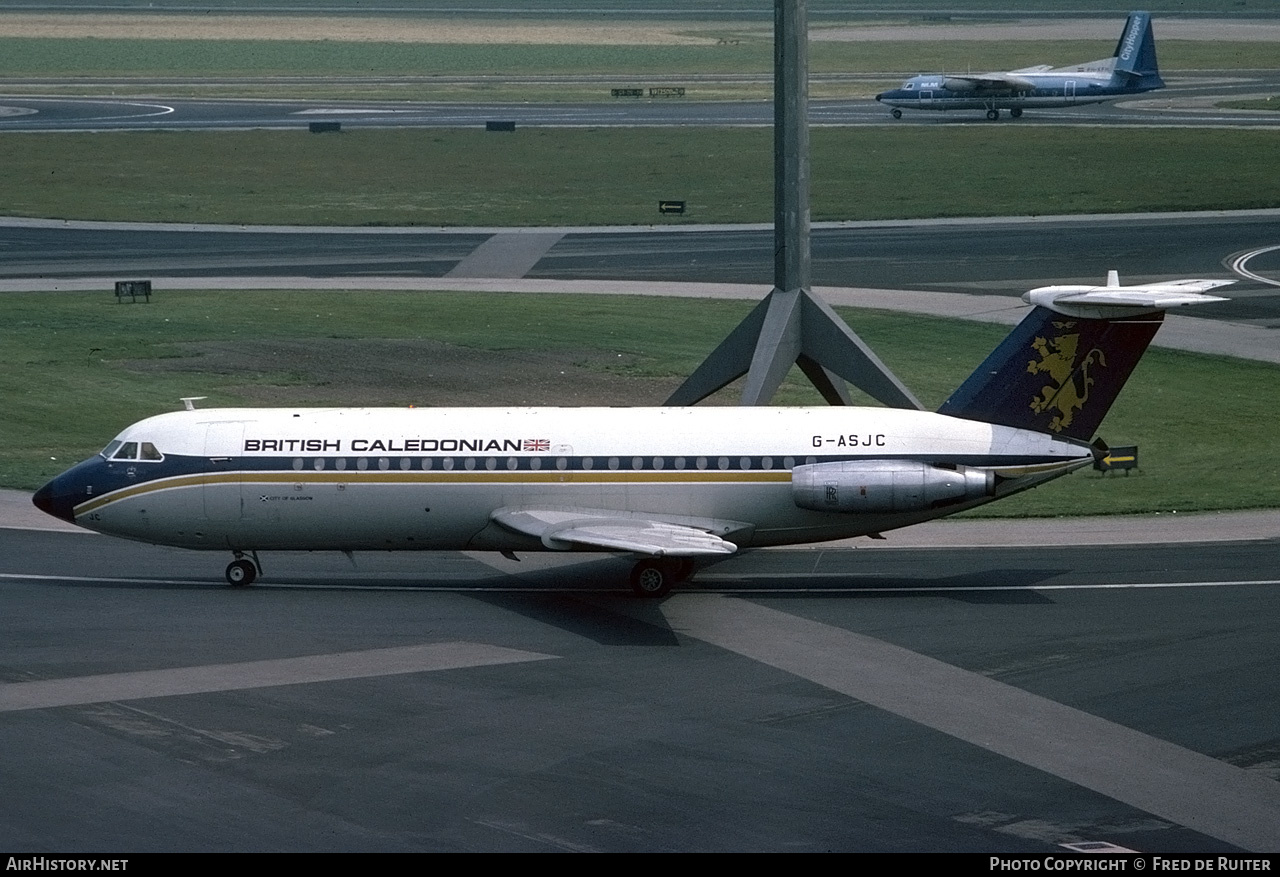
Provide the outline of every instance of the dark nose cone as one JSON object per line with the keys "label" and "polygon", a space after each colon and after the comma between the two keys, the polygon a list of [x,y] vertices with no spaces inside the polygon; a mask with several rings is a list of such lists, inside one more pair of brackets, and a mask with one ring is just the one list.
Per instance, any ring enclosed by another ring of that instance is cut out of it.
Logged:
{"label": "dark nose cone", "polygon": [[878,102],[880,102],[884,96],[884,93],[883,93],[876,95],[875,100]]}
{"label": "dark nose cone", "polygon": [[55,487],[56,479],[41,487],[34,495],[33,500],[34,505],[43,512],[71,523],[75,523],[72,504],[66,496],[58,496]]}

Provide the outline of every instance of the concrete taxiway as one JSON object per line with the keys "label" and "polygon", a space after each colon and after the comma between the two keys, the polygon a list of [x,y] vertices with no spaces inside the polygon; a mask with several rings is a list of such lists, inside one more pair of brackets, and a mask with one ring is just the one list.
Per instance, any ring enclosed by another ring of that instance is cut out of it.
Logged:
{"label": "concrete taxiway", "polygon": [[622,592],[627,562],[605,556],[526,556],[521,563],[464,553],[337,556],[268,554],[263,584],[239,591],[221,583],[221,556],[130,543],[43,521],[23,493],[0,493],[0,735],[8,794],[0,798],[0,846],[13,852],[256,850],[944,851],[1050,853],[1092,841],[1152,853],[1280,850],[1280,731],[1272,707],[1280,693],[1279,516],[1270,512],[1095,521],[939,522],[884,541],[755,552],[714,567],[666,601],[639,601]]}

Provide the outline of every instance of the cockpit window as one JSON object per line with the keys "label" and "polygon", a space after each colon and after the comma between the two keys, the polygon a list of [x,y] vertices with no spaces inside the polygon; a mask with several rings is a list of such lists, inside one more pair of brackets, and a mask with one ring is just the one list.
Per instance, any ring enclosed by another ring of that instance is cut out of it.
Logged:
{"label": "cockpit window", "polygon": [[104,458],[110,459],[114,453],[123,443],[119,440],[114,440],[108,444],[100,453]]}
{"label": "cockpit window", "polygon": [[[116,441],[103,451],[103,455],[109,455],[109,459],[120,461],[136,460],[149,461],[163,461],[163,456],[152,442],[120,442]],[[112,454],[113,446],[116,447]]]}

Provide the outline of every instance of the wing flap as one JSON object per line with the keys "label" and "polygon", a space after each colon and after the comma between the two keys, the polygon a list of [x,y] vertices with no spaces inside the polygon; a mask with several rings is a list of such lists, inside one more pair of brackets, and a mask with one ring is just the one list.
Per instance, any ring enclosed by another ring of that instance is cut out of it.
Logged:
{"label": "wing flap", "polygon": [[589,548],[656,556],[689,557],[733,554],[739,547],[720,536],[750,527],[737,522],[689,519],[666,521],[638,515],[601,510],[505,509],[494,513],[490,519],[500,526],[540,540],[546,548],[554,550],[572,550],[576,548]]}
{"label": "wing flap", "polygon": [[616,523],[568,527],[543,537],[542,541],[549,547],[566,549],[578,545],[656,556],[700,556],[733,554],[738,546],[711,534],[691,528],[652,522],[631,521],[624,523]]}

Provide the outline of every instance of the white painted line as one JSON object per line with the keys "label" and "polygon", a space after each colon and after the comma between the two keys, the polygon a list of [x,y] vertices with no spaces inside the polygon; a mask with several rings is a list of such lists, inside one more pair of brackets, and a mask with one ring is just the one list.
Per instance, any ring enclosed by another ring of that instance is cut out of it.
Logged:
{"label": "white painted line", "polygon": [[555,656],[469,642],[451,642],[281,659],[166,669],[25,682],[0,684],[0,713],[86,704],[355,679],[551,659]]}
{"label": "white painted line", "polygon": [[[746,595],[793,594],[825,594],[835,596],[849,594],[938,593],[1009,591],[1052,591],[1222,588],[1245,586],[1280,586],[1280,580],[1224,580],[1218,581],[1184,582],[1003,585],[981,586],[927,585],[888,587],[850,585],[846,587],[716,587],[713,593]],[[447,576],[432,575],[434,584],[379,584],[372,582],[378,574],[370,573],[370,581],[354,580],[329,584],[258,580],[251,589],[290,590],[341,590],[452,593],[583,593],[599,595],[610,593],[630,593],[629,588],[565,587],[449,584]],[[120,585],[231,587],[219,579],[199,579],[141,578],[0,573],[0,580]],[[703,593],[697,583],[720,583],[749,582],[753,579],[815,581],[830,579],[845,581],[861,578],[887,578],[882,575],[801,572],[793,573],[747,572],[740,574],[701,573],[692,583],[680,587],[684,593]],[[489,563],[490,568],[516,577],[522,572]],[[579,556],[569,566],[585,561]],[[467,575],[460,577],[470,582],[474,577]],[[529,571],[542,571],[543,566]]]}
{"label": "white painted line", "polygon": [[1267,278],[1250,271],[1245,267],[1248,262],[1256,256],[1275,251],[1280,249],[1280,245],[1274,245],[1253,250],[1239,255],[1232,259],[1229,267],[1235,273],[1245,278],[1268,285],[1280,287],[1280,281]]}
{"label": "white painted line", "polygon": [[[997,591],[1041,591],[1204,588],[1263,585],[1280,585],[1280,580],[1247,580],[1225,581],[1201,582],[1107,583],[1079,584],[978,586],[928,585],[893,587],[865,587],[853,586],[838,589],[824,588],[804,588],[742,589],[742,593],[760,594],[769,593],[911,593]],[[737,581],[748,580],[756,576],[771,579],[797,579],[812,581],[827,578],[846,580],[853,578],[885,578],[889,576],[860,574],[855,577],[845,573],[761,573],[754,575],[707,574],[698,576],[696,581]]]}

